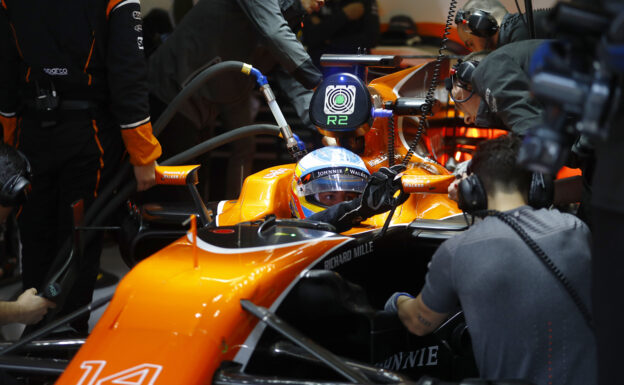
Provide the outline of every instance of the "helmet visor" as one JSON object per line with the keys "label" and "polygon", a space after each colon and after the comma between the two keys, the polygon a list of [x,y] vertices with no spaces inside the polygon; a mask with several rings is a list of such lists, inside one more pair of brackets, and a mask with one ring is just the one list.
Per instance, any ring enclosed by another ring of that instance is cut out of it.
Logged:
{"label": "helmet visor", "polygon": [[341,168],[328,168],[315,171],[310,175],[310,180],[304,183],[301,187],[300,195],[306,196],[329,191],[345,191],[362,193],[367,184],[368,174],[360,170],[349,168],[339,167]]}

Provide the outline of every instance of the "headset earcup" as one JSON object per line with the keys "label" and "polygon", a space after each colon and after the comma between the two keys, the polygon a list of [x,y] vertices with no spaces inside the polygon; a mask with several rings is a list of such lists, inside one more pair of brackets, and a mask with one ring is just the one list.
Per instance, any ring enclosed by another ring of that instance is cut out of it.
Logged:
{"label": "headset earcup", "polygon": [[548,207],[552,205],[554,197],[554,179],[552,175],[535,172],[532,173],[528,196],[528,201],[529,205],[536,209]]}
{"label": "headset earcup", "polygon": [[458,186],[458,207],[464,211],[470,213],[487,209],[487,195],[482,183],[476,174],[471,174],[460,182]]}
{"label": "headset earcup", "polygon": [[26,178],[20,174],[12,177],[8,180],[2,188],[0,192],[0,204],[7,207],[12,206],[18,205],[24,202],[28,191],[30,187],[30,181]]}
{"label": "headset earcup", "polygon": [[489,13],[481,10],[477,10],[468,17],[468,26],[474,35],[487,38],[493,36],[497,32],[499,27],[497,22],[495,18]]}

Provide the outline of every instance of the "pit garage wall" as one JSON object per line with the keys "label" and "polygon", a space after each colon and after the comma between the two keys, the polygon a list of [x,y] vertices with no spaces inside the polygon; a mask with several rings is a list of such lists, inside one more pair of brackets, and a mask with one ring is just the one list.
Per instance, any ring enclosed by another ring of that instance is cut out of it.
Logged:
{"label": "pit garage wall", "polygon": [[[445,23],[450,3],[450,0],[438,0],[434,1],[428,0],[377,0],[379,6],[381,19],[382,23],[387,23],[392,16],[400,14],[407,14],[416,22],[428,22]],[[546,8],[551,7],[557,2],[554,0],[533,0],[533,9]],[[498,0],[507,8],[510,13],[515,13],[517,12],[514,0]],[[523,12],[524,12],[524,0],[517,0]],[[468,1],[466,0],[458,0],[457,4],[460,7]]]}
{"label": "pit garage wall", "polygon": [[[428,22],[443,23],[445,22],[450,0],[377,0],[380,11],[381,23],[387,23],[392,16],[400,14],[406,14],[412,17],[415,22]],[[162,8],[168,10],[171,8],[172,0],[142,0],[141,5],[144,14],[154,7]],[[533,0],[533,8],[535,9],[552,7],[556,2],[556,0]],[[507,9],[512,13],[517,13],[514,0],[500,0]],[[524,12],[524,0],[519,0],[520,7]],[[461,6],[468,0],[459,0],[457,5]]]}

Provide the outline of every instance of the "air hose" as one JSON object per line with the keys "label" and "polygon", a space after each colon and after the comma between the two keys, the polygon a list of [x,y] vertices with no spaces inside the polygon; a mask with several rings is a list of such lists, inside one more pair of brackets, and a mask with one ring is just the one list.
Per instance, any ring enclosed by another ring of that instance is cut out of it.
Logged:
{"label": "air hose", "polygon": [[[207,140],[177,155],[162,162],[162,166],[178,165],[223,145],[251,135],[268,135],[279,136],[280,132],[279,128],[273,125],[260,124],[241,127]],[[106,223],[107,219],[115,212],[136,189],[136,180],[133,179],[121,188],[102,208],[92,215],[92,220],[86,225],[93,227],[101,226]],[[66,261],[60,266],[63,266],[54,276],[50,278],[44,290],[51,286],[63,281],[72,264],[71,262],[65,260],[71,252],[71,241],[68,239],[63,246],[57,255],[55,262],[60,261]],[[90,243],[96,235],[97,230],[85,231],[82,240],[84,244]]]}
{"label": "air hose", "polygon": [[[305,155],[299,147],[277,103],[265,76],[258,70],[250,65],[239,61],[225,61],[206,68],[194,76],[185,86],[179,94],[175,97],[153,125],[153,132],[156,137],[163,131],[175,115],[182,104],[208,82],[226,72],[241,72],[249,76],[255,77],[256,81],[270,108],[278,124],[282,136],[286,142],[288,150],[296,160]],[[98,199],[90,206],[85,215],[85,224],[89,225],[95,216],[102,208],[113,193],[118,189],[122,182],[132,175],[132,168],[130,164],[125,164],[117,174],[98,195]]]}
{"label": "air hose", "polygon": [[[281,124],[279,128],[271,125],[254,125],[239,128],[201,143],[174,157],[161,163],[163,165],[179,164],[219,146],[252,135],[267,134],[276,136],[281,134],[290,146],[289,151],[294,155],[301,153],[289,127],[285,122],[265,77],[257,70],[245,63],[232,61],[226,61],[209,67],[198,73],[173,100],[154,124],[153,128],[154,136],[160,134],[175,114],[180,105],[208,81],[225,72],[236,71],[255,77],[257,82],[270,105],[276,119]],[[113,179],[104,188],[85,214],[84,223],[86,227],[97,227],[102,225],[114,212],[136,189],[136,182],[133,177],[128,184],[122,186],[123,181],[129,178],[132,174],[132,166],[127,162]],[[56,292],[60,282],[65,282],[67,277],[71,283],[71,267],[75,263],[67,261],[74,257],[71,252],[72,246],[71,236],[64,244],[57,254],[52,266],[58,269],[43,289],[44,293],[49,288],[53,288],[52,292]],[[89,244],[93,239],[97,230],[86,231],[82,239],[82,244]],[[66,293],[59,294],[58,300],[64,298]]]}

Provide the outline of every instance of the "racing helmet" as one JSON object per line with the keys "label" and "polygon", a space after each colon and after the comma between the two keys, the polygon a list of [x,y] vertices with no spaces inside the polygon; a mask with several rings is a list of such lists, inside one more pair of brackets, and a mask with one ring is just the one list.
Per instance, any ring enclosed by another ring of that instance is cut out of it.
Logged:
{"label": "racing helmet", "polygon": [[326,192],[345,192],[340,196],[349,197],[355,197],[363,192],[370,174],[361,158],[349,150],[335,146],[329,146],[312,151],[301,159],[295,168],[290,188],[290,206],[292,214],[296,217],[302,219],[324,210],[337,202],[332,202],[324,197]]}

